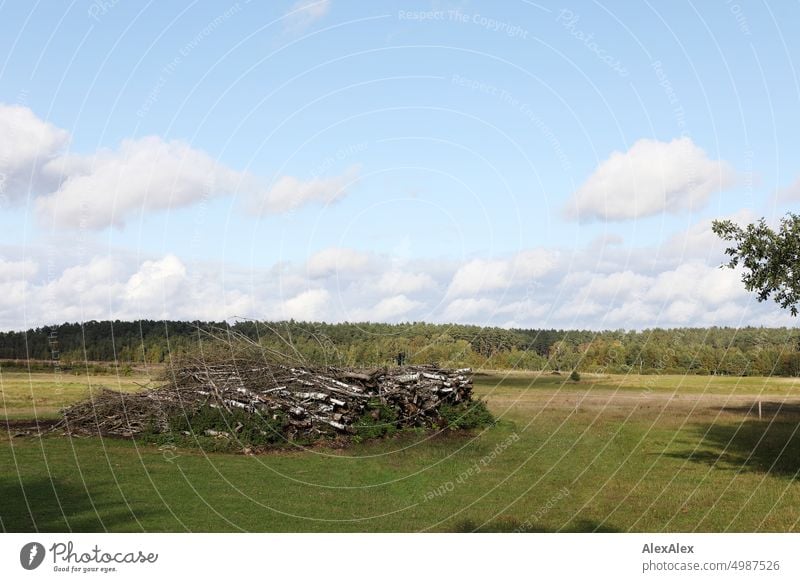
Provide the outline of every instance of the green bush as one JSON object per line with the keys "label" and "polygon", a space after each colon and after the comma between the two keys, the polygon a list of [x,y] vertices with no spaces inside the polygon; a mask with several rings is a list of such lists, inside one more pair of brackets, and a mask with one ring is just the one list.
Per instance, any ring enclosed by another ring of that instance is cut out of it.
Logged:
{"label": "green bush", "polygon": [[[282,415],[272,418],[265,418],[240,409],[227,410],[206,405],[193,410],[187,410],[170,418],[167,431],[154,418],[140,438],[148,442],[160,445],[167,444],[186,447],[198,447],[207,452],[237,451],[243,448],[273,446],[282,444],[286,439],[287,419]],[[394,409],[376,400],[369,402],[365,411],[353,424],[353,440],[357,442],[394,436],[400,429],[397,413]],[[492,424],[496,421],[482,400],[451,405],[442,405],[440,409],[441,427],[454,430],[481,428]],[[311,440],[305,439],[294,444],[311,444]],[[208,430],[219,434],[207,434]]]}
{"label": "green bush", "polygon": [[394,434],[397,430],[397,415],[395,411],[385,405],[378,402],[370,401],[365,412],[353,425],[356,440],[362,440],[386,437]]}
{"label": "green bush", "polygon": [[[268,445],[282,442],[284,438],[285,419],[281,414],[274,418],[266,418],[238,409],[228,411],[218,407],[204,406],[192,411],[188,411],[170,420],[170,432],[176,436],[189,432],[189,436],[206,437],[206,431],[212,431],[228,433],[232,442],[239,445],[250,446]],[[227,440],[223,438],[215,440]]]}
{"label": "green bush", "polygon": [[484,401],[473,401],[471,402],[464,402],[453,405],[442,405],[439,410],[442,421],[442,427],[452,429],[472,429],[484,427],[494,424],[495,420]]}
{"label": "green bush", "polygon": [[572,381],[577,382],[581,380],[581,376],[577,370],[573,370],[569,378]]}

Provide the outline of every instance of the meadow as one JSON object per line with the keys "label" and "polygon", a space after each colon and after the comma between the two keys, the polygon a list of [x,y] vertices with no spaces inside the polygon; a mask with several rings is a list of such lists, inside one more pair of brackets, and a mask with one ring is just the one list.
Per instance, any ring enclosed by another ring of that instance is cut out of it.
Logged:
{"label": "meadow", "polygon": [[130,377],[3,373],[0,380],[3,427],[0,423],[0,531],[336,531],[492,531],[569,532],[665,531],[798,531],[800,516],[800,403],[797,379],[705,376],[584,376],[578,383],[551,373],[477,373],[474,387],[499,420],[495,426],[478,432],[429,434],[408,432],[387,440],[363,442],[344,448],[321,446],[283,450],[257,455],[215,453],[125,440],[66,436],[32,430],[30,419],[52,420],[61,406],[88,396],[101,386],[125,390],[141,389],[150,379],[139,374]]}

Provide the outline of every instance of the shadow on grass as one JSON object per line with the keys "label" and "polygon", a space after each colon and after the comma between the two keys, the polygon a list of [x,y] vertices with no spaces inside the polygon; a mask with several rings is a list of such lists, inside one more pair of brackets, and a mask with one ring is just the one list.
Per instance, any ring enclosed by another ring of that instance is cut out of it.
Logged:
{"label": "shadow on grass", "polygon": [[[762,420],[770,421],[787,420],[792,420],[796,421],[800,420],[800,403],[794,402],[766,401],[761,401],[761,408]],[[752,417],[758,417],[758,400],[752,403],[739,406],[726,406],[718,408],[719,411],[732,414],[737,414]]]}
{"label": "shadow on grass", "polygon": [[667,456],[711,465],[721,469],[762,473],[767,473],[782,477],[797,478],[800,471],[800,425],[797,421],[779,420],[745,420],[737,424],[721,424],[701,425],[695,430],[701,442],[695,449],[667,454]]}
{"label": "shadow on grass", "polygon": [[603,525],[587,520],[580,520],[571,523],[569,527],[560,530],[550,529],[534,524],[529,524],[513,518],[501,518],[485,524],[469,519],[456,522],[451,531],[455,533],[554,533],[558,531],[562,533],[615,533],[621,531],[609,526]]}
{"label": "shadow on grass", "polygon": [[[101,532],[123,525],[127,529],[136,528],[136,521],[131,511],[120,498],[118,502],[110,501],[107,492],[101,492],[90,496],[84,488],[65,483],[55,478],[22,479],[21,484],[17,477],[0,479],[0,531],[10,532]],[[142,518],[141,512],[137,511],[137,515]]]}

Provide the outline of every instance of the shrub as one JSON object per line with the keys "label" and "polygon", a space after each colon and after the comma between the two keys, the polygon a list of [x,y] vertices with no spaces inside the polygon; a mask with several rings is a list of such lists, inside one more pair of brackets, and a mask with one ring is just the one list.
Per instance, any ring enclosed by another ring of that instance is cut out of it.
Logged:
{"label": "shrub", "polygon": [[353,425],[356,440],[361,440],[385,437],[393,435],[397,430],[397,415],[395,411],[385,405],[378,402],[373,401],[368,404],[367,409],[364,413]]}
{"label": "shrub", "polygon": [[577,382],[581,380],[581,376],[577,370],[573,370],[569,378],[572,381]]}
{"label": "shrub", "polygon": [[464,402],[454,405],[449,405],[445,404],[440,407],[440,414],[442,421],[442,427],[452,429],[474,429],[492,425],[495,421],[494,417],[488,409],[484,401],[474,401],[470,402]]}
{"label": "shrub", "polygon": [[281,414],[274,418],[266,418],[238,409],[227,411],[221,408],[207,406],[203,406],[193,411],[188,411],[184,414],[177,415],[170,420],[170,429],[173,435],[182,435],[186,432],[197,437],[206,436],[206,431],[215,431],[219,433],[229,433],[232,443],[248,446],[255,446],[279,443],[284,440],[285,419]]}

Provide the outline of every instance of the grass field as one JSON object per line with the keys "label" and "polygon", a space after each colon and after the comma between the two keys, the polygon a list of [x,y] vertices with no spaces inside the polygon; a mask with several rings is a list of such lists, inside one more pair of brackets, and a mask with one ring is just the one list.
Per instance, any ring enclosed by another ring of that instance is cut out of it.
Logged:
{"label": "grass field", "polygon": [[128,377],[109,375],[68,374],[11,372],[0,375],[0,419],[9,419],[13,420],[34,418],[45,419],[58,418],[58,409],[87,397],[93,392],[104,388],[125,391],[138,390],[150,380],[145,376]]}
{"label": "grass field", "polygon": [[[252,456],[217,454],[112,439],[21,436],[13,425],[0,432],[0,529],[10,531],[558,531],[798,531],[800,516],[800,391],[794,379],[646,376],[585,377],[575,384],[560,376],[515,373],[477,375],[475,387],[501,421],[493,428],[470,435],[405,435],[386,441],[362,443],[346,449],[317,448]],[[99,385],[125,389],[138,388],[147,378],[63,377],[58,383],[52,374],[3,374],[2,381],[4,418],[18,419],[53,416],[59,406],[83,397]],[[757,416],[757,401],[762,403],[762,420]]]}

